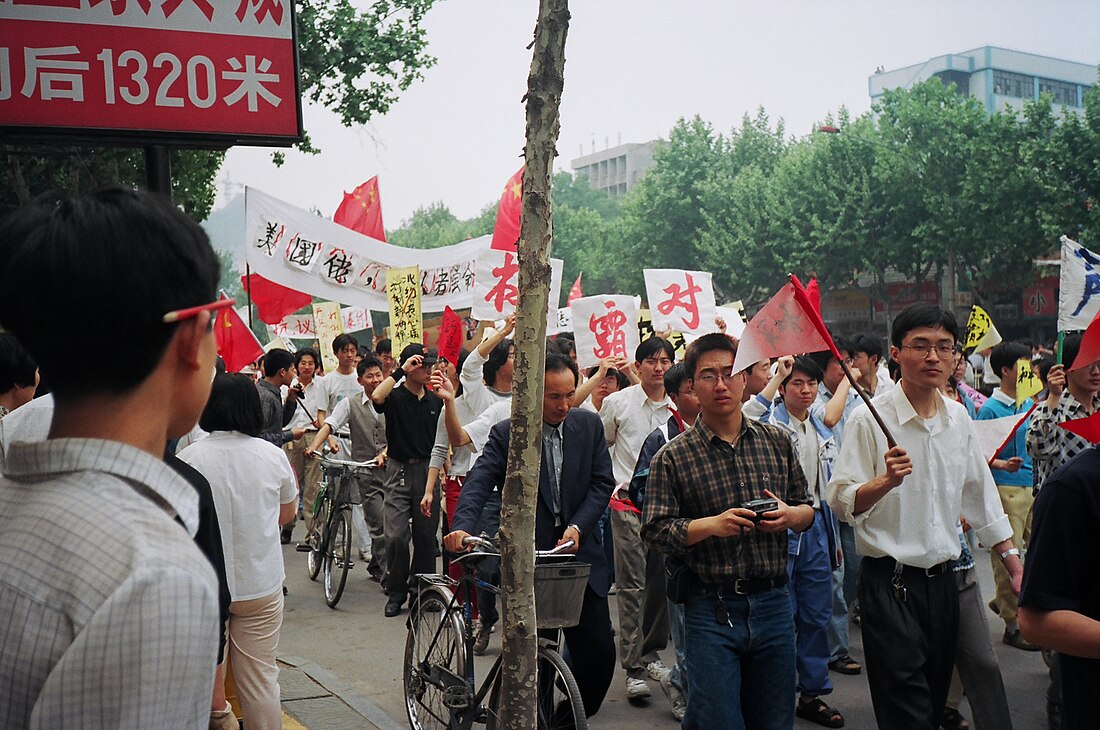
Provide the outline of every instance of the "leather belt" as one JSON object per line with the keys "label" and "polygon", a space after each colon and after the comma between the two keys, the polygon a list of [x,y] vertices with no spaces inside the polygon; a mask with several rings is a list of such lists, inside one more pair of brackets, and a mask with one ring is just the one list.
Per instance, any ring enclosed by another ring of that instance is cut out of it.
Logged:
{"label": "leather belt", "polygon": [[788,576],[784,574],[779,576],[755,578],[739,578],[730,583],[720,585],[698,584],[698,594],[746,595],[753,595],[784,586],[788,583]]}
{"label": "leather belt", "polygon": [[863,560],[885,572],[898,573],[903,576],[912,577],[934,578],[951,572],[952,561],[946,561],[928,568],[922,568],[903,564],[890,557],[871,558],[866,556]]}

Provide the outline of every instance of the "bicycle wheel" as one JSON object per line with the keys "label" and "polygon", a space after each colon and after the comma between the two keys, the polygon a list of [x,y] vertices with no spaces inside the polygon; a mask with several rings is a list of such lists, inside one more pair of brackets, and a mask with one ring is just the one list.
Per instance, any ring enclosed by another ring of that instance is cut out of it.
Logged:
{"label": "bicycle wheel", "polygon": [[307,538],[311,547],[307,554],[307,569],[310,580],[316,580],[323,563],[322,557],[324,546],[324,540],[327,529],[330,501],[322,496],[323,500],[313,519],[313,526]]}
{"label": "bicycle wheel", "polygon": [[[536,727],[540,730],[587,730],[587,722],[579,687],[567,664],[559,653],[541,645],[538,649],[537,677],[538,687],[538,697],[536,711]],[[487,730],[495,730],[499,728],[500,687],[502,674],[497,677],[490,695],[487,716]]]}
{"label": "bicycle wheel", "polygon": [[342,506],[334,516],[329,531],[324,558],[324,588],[326,604],[331,608],[335,608],[343,592],[351,560],[352,538],[352,524],[350,508]]}
{"label": "bicycle wheel", "polygon": [[423,592],[418,596],[410,610],[403,668],[403,684],[407,713],[413,730],[441,730],[449,727],[452,710],[462,710],[471,702],[465,679],[466,660],[464,638],[464,624],[457,610],[448,610],[451,600],[450,592],[441,588]]}

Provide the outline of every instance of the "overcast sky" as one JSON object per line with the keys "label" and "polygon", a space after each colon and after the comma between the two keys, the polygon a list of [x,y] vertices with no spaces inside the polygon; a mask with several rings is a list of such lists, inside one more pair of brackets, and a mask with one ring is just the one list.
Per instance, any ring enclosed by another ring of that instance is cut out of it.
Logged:
{"label": "overcast sky", "polygon": [[[795,0],[574,0],[567,44],[561,130],[555,170],[566,169],[582,151],[665,137],[678,118],[698,114],[722,133],[738,125],[743,115],[763,106],[773,120],[784,118],[789,135],[806,135],[815,122],[844,105],[856,115],[869,109],[867,78],[880,65],[890,70],[941,55],[991,45],[1092,64],[1100,62],[1100,3],[1095,0],[836,0],[830,2]],[[429,52],[439,60],[390,110],[365,128],[347,129],[324,108],[305,107],[305,125],[321,155],[305,155],[289,150],[285,166],[274,168],[270,149],[239,147],[230,150],[219,176],[218,208],[246,184],[307,209],[315,207],[330,217],[345,191],[378,174],[386,228],[393,229],[419,208],[440,200],[459,218],[472,217],[499,195],[507,178],[520,166],[524,137],[523,97],[531,56],[529,44],[537,14],[537,0],[439,0],[426,19]]]}

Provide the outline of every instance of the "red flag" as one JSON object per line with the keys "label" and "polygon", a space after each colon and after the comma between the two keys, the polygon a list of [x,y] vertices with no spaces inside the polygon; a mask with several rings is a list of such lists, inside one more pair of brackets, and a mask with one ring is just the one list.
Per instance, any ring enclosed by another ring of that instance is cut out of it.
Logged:
{"label": "red flag", "polygon": [[1100,359],[1100,310],[1084,332],[1081,340],[1077,356],[1072,364],[1067,370],[1071,371],[1087,367]]}
{"label": "red flag", "polygon": [[517,246],[520,233],[522,204],[522,182],[524,167],[522,167],[509,179],[500,198],[491,246],[492,249],[517,252]]}
{"label": "red flag", "polygon": [[583,297],[583,294],[581,286],[581,279],[583,275],[581,271],[570,290],[567,299],[567,306],[572,304],[573,301]]}
{"label": "red flag", "polygon": [[214,328],[218,353],[226,363],[227,372],[236,373],[262,355],[263,349],[258,340],[246,324],[232,307],[226,307],[218,311]]}
{"label": "red flag", "polygon": [[789,281],[746,325],[738,345],[733,372],[738,372],[766,358],[829,350],[840,359],[837,349],[826,329],[820,315],[815,310],[808,294],[796,277],[792,274]]}
{"label": "red flag", "polygon": [[1057,424],[1061,427],[1071,432],[1080,436],[1093,444],[1100,443],[1100,411],[1098,411],[1087,417],[1068,421]]}
{"label": "red flag", "polygon": [[253,273],[248,276],[241,276],[242,284],[248,293],[251,300],[257,307],[260,319],[267,324],[276,325],[287,316],[312,303],[311,295],[294,290],[271,281],[257,274]]}
{"label": "red flag", "polygon": [[821,300],[818,282],[817,283],[816,277],[812,277],[805,287],[805,290],[810,300],[819,316],[821,315]]}
{"label": "red flag", "polygon": [[451,307],[447,305],[443,314],[437,347],[438,355],[452,364],[457,366],[463,340],[463,329],[462,320]]}
{"label": "red flag", "polygon": [[378,240],[385,242],[386,238],[383,225],[377,175],[359,185],[351,194],[345,193],[343,199],[333,217],[333,222]]}

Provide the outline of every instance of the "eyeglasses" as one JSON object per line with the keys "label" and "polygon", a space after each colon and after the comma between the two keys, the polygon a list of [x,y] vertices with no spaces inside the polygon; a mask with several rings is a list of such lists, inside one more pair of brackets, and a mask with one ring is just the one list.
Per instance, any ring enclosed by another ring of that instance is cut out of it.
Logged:
{"label": "eyeglasses", "polygon": [[959,352],[957,345],[952,345],[942,344],[934,346],[924,343],[909,345],[902,345],[902,349],[909,349],[923,357],[927,357],[932,351],[936,352],[938,357],[946,359],[952,357]]}
{"label": "eyeglasses", "polygon": [[709,387],[713,387],[717,382],[720,376],[726,385],[732,384],[740,373],[724,373],[720,375],[716,373],[704,373],[694,378],[695,383],[701,383]]}

